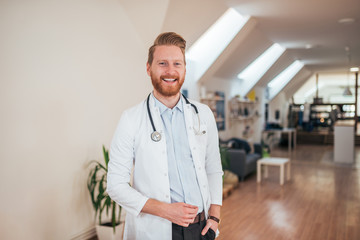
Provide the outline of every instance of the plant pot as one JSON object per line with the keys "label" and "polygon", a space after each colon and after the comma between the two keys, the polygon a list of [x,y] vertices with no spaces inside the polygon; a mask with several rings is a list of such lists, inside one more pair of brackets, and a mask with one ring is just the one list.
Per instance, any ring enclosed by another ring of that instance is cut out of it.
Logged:
{"label": "plant pot", "polygon": [[113,229],[111,226],[97,225],[96,224],[96,229],[97,235],[99,240],[119,240],[123,239],[124,222],[122,222],[122,223],[115,227],[115,234]]}

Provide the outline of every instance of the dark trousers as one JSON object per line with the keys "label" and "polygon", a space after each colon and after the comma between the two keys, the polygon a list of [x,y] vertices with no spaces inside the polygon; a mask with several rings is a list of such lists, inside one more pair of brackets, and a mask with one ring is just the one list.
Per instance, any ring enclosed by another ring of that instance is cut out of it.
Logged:
{"label": "dark trousers", "polygon": [[173,223],[172,226],[172,240],[211,240],[215,239],[215,233],[211,228],[203,237],[201,234],[202,229],[204,228],[206,224],[206,220],[197,223],[191,224],[187,227],[183,227]]}

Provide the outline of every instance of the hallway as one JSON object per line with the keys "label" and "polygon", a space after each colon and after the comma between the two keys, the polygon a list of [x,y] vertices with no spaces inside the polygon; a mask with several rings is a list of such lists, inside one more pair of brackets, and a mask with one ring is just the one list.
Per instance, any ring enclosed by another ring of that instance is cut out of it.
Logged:
{"label": "hallway", "polygon": [[[291,180],[285,183],[282,188],[279,184],[279,169],[275,167],[269,167],[269,177],[257,185],[256,180],[256,173],[250,176],[227,198],[223,201],[222,216],[222,222],[220,226],[220,235],[218,239],[223,240],[239,239],[244,240],[290,240],[294,239],[305,240],[317,240],[334,239],[353,240],[360,239],[360,147],[356,148],[356,163],[352,166],[337,165],[331,162],[333,147],[328,145],[298,145],[296,151],[292,152],[291,161],[292,167]],[[274,149],[271,155],[277,157],[287,157],[287,149]]]}

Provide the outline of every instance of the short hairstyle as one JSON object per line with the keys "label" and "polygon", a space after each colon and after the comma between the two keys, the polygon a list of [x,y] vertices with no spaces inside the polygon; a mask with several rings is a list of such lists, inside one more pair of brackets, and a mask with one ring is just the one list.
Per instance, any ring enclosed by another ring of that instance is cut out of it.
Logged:
{"label": "short hairstyle", "polygon": [[182,52],[184,56],[184,62],[185,60],[185,54],[186,42],[183,37],[178,34],[174,32],[163,32],[165,33],[161,33],[155,40],[153,45],[149,48],[148,57],[148,64],[150,64],[151,65],[153,61],[153,55],[155,51],[156,46],[169,45],[171,46],[172,45],[179,47]]}

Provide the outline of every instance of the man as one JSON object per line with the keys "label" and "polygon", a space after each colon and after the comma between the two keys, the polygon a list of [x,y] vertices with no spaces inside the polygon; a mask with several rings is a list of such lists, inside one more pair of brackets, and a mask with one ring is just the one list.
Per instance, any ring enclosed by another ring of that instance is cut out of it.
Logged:
{"label": "man", "polygon": [[[205,105],[193,101],[189,101],[181,95],[180,90],[185,78],[186,69],[185,54],[186,41],[180,36],[174,32],[160,34],[149,51],[147,66],[147,72],[151,79],[154,89],[145,101],[123,113],[114,136],[111,146],[107,180],[107,191],[110,197],[127,210],[124,238],[141,240],[150,239],[158,240],[165,239],[214,239],[220,219],[220,207],[222,203],[222,172],[216,124],[211,110]],[[133,176],[130,186],[131,174]]]}

